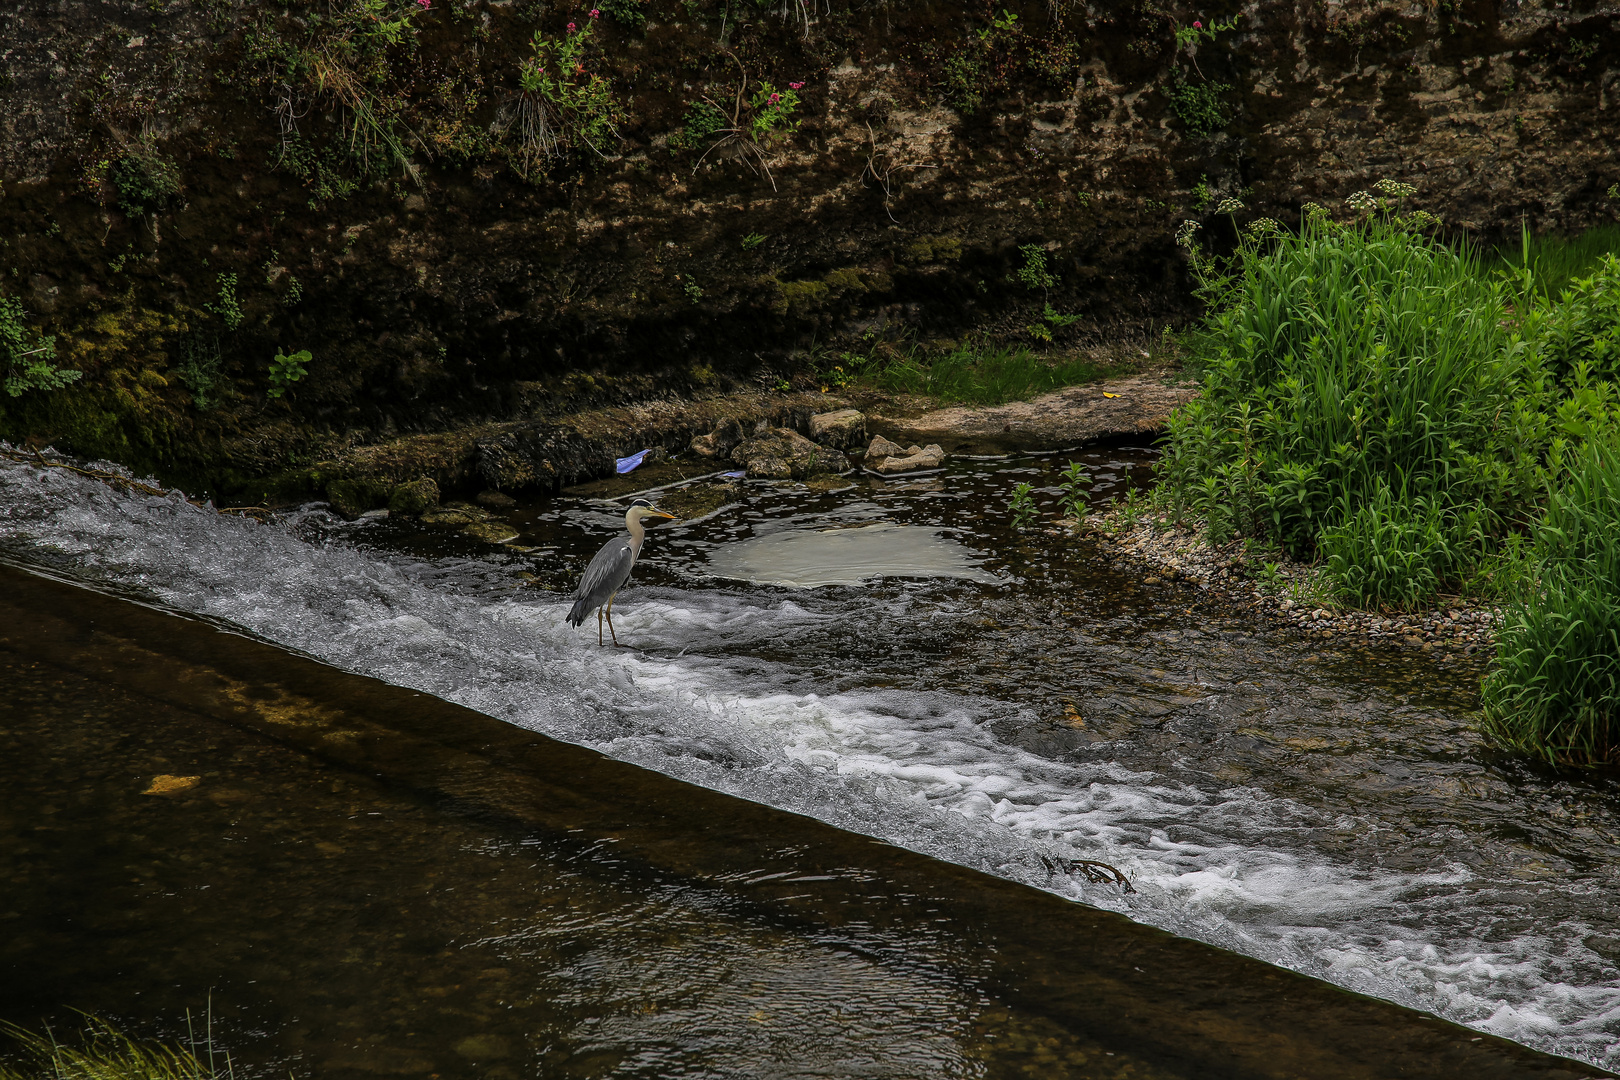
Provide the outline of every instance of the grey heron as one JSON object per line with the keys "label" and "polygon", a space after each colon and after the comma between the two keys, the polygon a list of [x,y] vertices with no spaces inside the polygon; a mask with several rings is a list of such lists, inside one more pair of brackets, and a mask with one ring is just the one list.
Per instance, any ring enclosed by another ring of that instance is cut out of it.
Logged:
{"label": "grey heron", "polygon": [[604,545],[588,565],[575,592],[575,601],[567,617],[567,622],[578,627],[593,608],[597,611],[599,645],[603,645],[601,632],[605,605],[607,626],[615,645],[619,645],[611,620],[611,606],[616,595],[628,580],[645,538],[644,519],[651,517],[674,519],[674,515],[658,509],[645,499],[635,499],[626,512],[625,523],[629,535],[617,537]]}

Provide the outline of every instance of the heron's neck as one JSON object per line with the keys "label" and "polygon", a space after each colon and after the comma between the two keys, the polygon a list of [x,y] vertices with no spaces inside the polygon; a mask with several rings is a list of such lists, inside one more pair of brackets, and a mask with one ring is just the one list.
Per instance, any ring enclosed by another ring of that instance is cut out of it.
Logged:
{"label": "heron's neck", "polygon": [[626,514],[626,526],[629,533],[632,558],[638,558],[645,536],[645,530],[638,516],[633,514]]}

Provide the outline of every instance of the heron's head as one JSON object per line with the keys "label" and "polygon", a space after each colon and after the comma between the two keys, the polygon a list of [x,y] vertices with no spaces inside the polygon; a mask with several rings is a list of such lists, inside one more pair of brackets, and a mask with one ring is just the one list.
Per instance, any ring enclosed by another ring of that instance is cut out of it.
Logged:
{"label": "heron's head", "polygon": [[648,500],[638,498],[631,503],[626,515],[627,521],[633,521],[640,522],[648,518],[676,519],[676,515],[669,513],[654,506]]}

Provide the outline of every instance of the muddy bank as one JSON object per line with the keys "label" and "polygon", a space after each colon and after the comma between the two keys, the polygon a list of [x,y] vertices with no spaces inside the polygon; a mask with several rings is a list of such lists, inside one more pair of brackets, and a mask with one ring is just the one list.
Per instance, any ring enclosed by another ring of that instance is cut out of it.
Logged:
{"label": "muddy bank", "polygon": [[1198,522],[1175,525],[1167,518],[1151,514],[1131,515],[1116,506],[1081,523],[1071,521],[1068,525],[1096,539],[1105,557],[1133,566],[1145,583],[1178,582],[1262,619],[1290,626],[1308,638],[1338,645],[1380,643],[1434,653],[1437,659],[1482,662],[1494,655],[1499,611],[1497,605],[1474,598],[1446,595],[1438,597],[1435,607],[1411,611],[1359,611],[1338,606],[1317,580],[1318,566],[1289,560],[1278,552],[1255,552],[1240,539],[1224,545],[1211,545]]}

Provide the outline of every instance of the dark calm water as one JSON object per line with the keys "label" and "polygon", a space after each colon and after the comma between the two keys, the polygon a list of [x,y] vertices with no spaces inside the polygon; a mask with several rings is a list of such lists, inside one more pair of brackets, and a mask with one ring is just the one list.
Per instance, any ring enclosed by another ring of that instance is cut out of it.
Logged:
{"label": "dark calm water", "polygon": [[[520,552],[396,521],[343,524],[315,507],[267,527],[109,489],[58,471],[0,464],[0,547],[11,557],[240,628],[267,641],[687,780],[1106,909],[1543,1049],[1608,1065],[1620,1028],[1620,934],[1613,897],[1620,814],[1607,776],[1546,776],[1489,753],[1468,728],[1479,672],[1395,651],[1332,651],[1273,633],[1176,585],[1145,585],[1077,540],[1009,529],[1005,499],[1018,480],[1050,491],[1070,456],[1091,465],[1102,498],[1144,478],[1148,452],[1105,448],[1084,454],[956,463],[937,475],[815,491],[798,484],[742,484],[694,520],[658,528],[614,618],[626,649],[598,649],[593,626],[565,627],[566,590],[596,547],[621,527],[611,487],[519,507]],[[205,721],[177,718],[141,742],[117,721],[121,708],[66,678],[35,688],[39,715],[83,714],[82,729],[41,722],[21,736],[39,745],[38,791],[20,801],[69,829],[61,848],[117,834],[125,891],[157,865],[184,866],[189,824],[160,828],[144,820],[191,806],[207,836],[240,830],[242,866],[261,867],[271,842],[340,849],[268,886],[256,871],[235,884],[274,912],[253,949],[234,936],[224,953],[310,981],[316,1060],[387,1072],[381,1064],[338,1058],[330,1027],[352,1001],[355,1040],[378,1035],[402,1073],[458,1062],[530,1075],[662,1075],[691,1060],[693,1075],[972,1075],[1014,1068],[985,1047],[1041,1046],[1097,1069],[1097,1048],[1011,1019],[990,1039],[981,1018],[997,1008],[964,968],[857,963],[837,946],[717,910],[692,888],[655,889],[441,816],[388,788],[248,740],[236,748]],[[176,798],[101,795],[116,774],[204,771],[196,756],[166,769],[153,757],[213,741],[259,784],[209,783]],[[1049,874],[1041,857],[1103,859],[1132,875],[1136,893]],[[163,885],[175,921],[209,949],[212,881],[195,896]],[[634,986],[689,983],[683,1007],[637,1010]],[[45,918],[77,885],[28,890],[24,921]],[[888,573],[861,584],[818,584],[841,561]],[[398,898],[434,895],[455,935],[412,929],[440,913]],[[162,992],[130,976],[172,1009],[198,1002],[183,978]],[[353,968],[318,930],[352,925]],[[422,1008],[440,989],[454,1021],[427,1022]],[[523,1033],[487,1018],[533,1008]],[[83,1004],[116,1011],[115,980]],[[376,1002],[379,978],[398,999],[395,1019]],[[63,768],[89,778],[71,799]]]}

